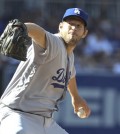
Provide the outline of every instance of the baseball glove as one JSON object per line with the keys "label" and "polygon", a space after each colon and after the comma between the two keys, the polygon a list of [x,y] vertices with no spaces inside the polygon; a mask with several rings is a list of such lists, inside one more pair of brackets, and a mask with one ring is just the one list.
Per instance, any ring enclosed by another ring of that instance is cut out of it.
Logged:
{"label": "baseball glove", "polygon": [[27,50],[31,42],[31,38],[28,36],[27,29],[26,25],[18,20],[19,19],[13,19],[15,20],[11,20],[6,27],[0,38],[0,53],[7,56],[14,58],[18,60],[25,61],[27,56]]}

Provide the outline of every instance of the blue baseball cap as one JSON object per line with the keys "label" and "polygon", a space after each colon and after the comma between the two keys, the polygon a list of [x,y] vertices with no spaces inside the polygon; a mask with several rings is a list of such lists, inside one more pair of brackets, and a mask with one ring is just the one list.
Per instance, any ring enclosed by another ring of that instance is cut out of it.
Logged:
{"label": "blue baseball cap", "polygon": [[86,26],[87,24],[88,18],[88,14],[86,12],[79,8],[71,8],[67,9],[62,19],[63,21],[70,17],[75,16],[83,20]]}

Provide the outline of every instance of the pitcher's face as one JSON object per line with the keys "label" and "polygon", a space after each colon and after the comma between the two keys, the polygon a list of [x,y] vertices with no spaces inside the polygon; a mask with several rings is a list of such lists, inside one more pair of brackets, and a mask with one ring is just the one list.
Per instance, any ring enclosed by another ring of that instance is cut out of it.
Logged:
{"label": "pitcher's face", "polygon": [[80,40],[80,39],[84,38],[87,34],[88,31],[85,27],[83,21],[82,21],[79,19],[70,19],[72,18],[68,19],[67,20],[60,23],[59,28],[60,34],[61,36],[67,44],[71,44],[76,45]]}

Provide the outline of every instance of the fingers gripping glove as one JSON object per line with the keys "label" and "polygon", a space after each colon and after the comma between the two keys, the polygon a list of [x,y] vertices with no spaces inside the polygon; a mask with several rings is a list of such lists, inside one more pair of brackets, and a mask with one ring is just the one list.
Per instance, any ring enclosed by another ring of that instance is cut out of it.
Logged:
{"label": "fingers gripping glove", "polygon": [[29,37],[27,32],[27,28],[25,24],[16,19],[15,19],[11,21],[10,21],[6,27],[0,38],[0,53],[2,54],[16,59],[19,60],[25,61],[27,56],[27,49],[29,46],[31,42],[31,38]]}

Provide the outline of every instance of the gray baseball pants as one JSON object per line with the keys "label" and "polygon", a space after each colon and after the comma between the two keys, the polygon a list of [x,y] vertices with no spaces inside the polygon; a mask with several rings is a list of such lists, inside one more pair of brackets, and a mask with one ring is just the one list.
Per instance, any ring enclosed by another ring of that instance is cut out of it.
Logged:
{"label": "gray baseball pants", "polygon": [[68,134],[65,130],[58,125],[53,119],[54,118],[48,118],[41,116],[36,115],[22,112],[17,111],[17,112],[8,108],[9,107],[4,107],[0,105],[0,134]]}

